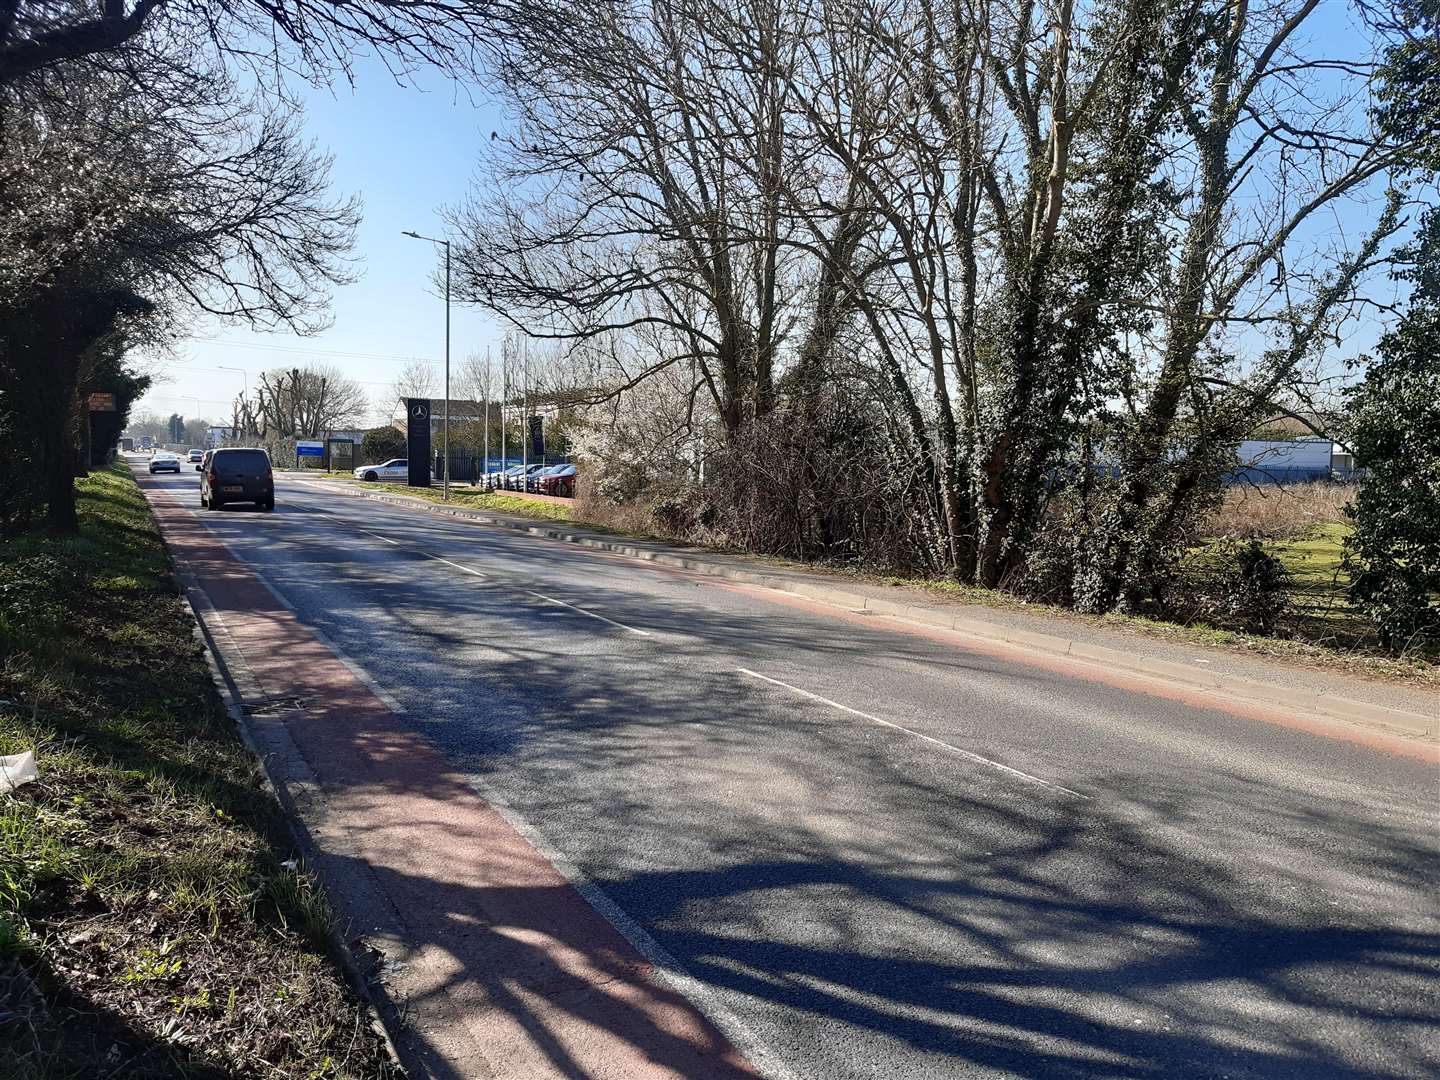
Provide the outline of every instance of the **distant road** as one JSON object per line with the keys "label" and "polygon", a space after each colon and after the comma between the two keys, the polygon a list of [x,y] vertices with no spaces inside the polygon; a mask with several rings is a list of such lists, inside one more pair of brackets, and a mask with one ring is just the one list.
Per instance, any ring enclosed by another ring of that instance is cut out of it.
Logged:
{"label": "distant road", "polygon": [[176,499],[392,700],[453,767],[476,781],[693,978],[690,999],[755,1059],[793,1077],[1440,1077],[1440,772],[1423,761],[1103,685],[767,598],[752,590],[505,530],[413,513],[280,477],[276,512],[200,511],[196,474],[140,478],[156,500]]}

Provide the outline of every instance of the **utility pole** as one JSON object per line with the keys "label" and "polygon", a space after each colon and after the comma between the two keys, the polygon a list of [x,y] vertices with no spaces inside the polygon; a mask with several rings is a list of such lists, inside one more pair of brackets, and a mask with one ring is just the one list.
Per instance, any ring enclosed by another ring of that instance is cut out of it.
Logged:
{"label": "utility pole", "polygon": [[443,445],[444,461],[442,498],[448,501],[450,478],[450,447],[449,443],[450,425],[450,254],[450,245],[448,240],[444,242],[445,258],[445,385],[444,390],[445,398],[443,428]]}
{"label": "utility pole", "polygon": [[521,337],[520,346],[520,465],[520,491],[527,490],[530,473],[530,340]]}
{"label": "utility pole", "polygon": [[501,440],[502,462],[502,472],[508,468],[508,453],[505,408],[509,390],[508,377],[508,359],[509,355],[508,342],[502,341],[502,381],[500,403]]}
{"label": "utility pole", "polygon": [[485,403],[483,469],[483,473],[488,487],[489,472],[488,463],[490,440],[490,424],[491,400],[493,393],[491,361],[490,349],[487,345],[485,364],[485,380],[484,385]]}
{"label": "utility pole", "polygon": [[450,243],[447,239],[430,238],[412,231],[404,231],[403,235],[420,240],[424,240],[443,247],[445,255],[445,356],[443,432],[443,499],[448,501],[449,495],[450,471],[449,436],[450,426],[450,276],[451,272]]}

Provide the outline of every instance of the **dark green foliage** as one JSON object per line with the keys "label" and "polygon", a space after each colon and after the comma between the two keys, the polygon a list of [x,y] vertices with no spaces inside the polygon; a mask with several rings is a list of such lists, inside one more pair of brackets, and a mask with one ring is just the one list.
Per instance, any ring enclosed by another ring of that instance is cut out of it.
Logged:
{"label": "dark green foliage", "polygon": [[1351,438],[1357,464],[1368,471],[1349,513],[1356,525],[1349,541],[1346,564],[1352,576],[1351,599],[1376,624],[1385,643],[1401,647],[1416,635],[1440,632],[1440,296],[1418,289],[1405,318],[1379,342],[1379,360],[1368,369],[1365,380],[1350,395],[1352,414]]}
{"label": "dark green foliage", "polygon": [[124,349],[102,346],[91,351],[92,358],[88,375],[83,377],[82,393],[107,392],[115,396],[115,412],[99,412],[90,414],[91,436],[89,468],[103,465],[117,445],[121,432],[126,428],[132,405],[151,387],[151,376],[137,374],[126,366]]}
{"label": "dark green foliage", "polygon": [[123,354],[128,326],[153,310],[149,303],[126,289],[97,287],[81,273],[71,273],[37,292],[25,305],[0,310],[0,439],[15,456],[9,460],[35,479],[17,487],[0,520],[5,535],[19,530],[43,509],[52,532],[73,532],[77,527],[72,479],[85,471],[84,457],[86,413],[80,408],[80,392],[89,388],[89,376],[99,357]]}
{"label": "dark green foliage", "polygon": [[1375,82],[1375,119],[1378,126],[1396,142],[1414,142],[1418,148],[1411,161],[1414,168],[1431,172],[1440,171],[1440,43],[1440,0],[1398,0],[1394,5],[1394,21],[1404,40],[1388,50]]}
{"label": "dark green foliage", "polygon": [[[1432,207],[1423,215],[1415,241],[1401,253],[1397,277],[1413,284],[1409,307],[1397,326],[1380,340],[1378,358],[1351,394],[1351,440],[1357,464],[1368,472],[1352,505],[1346,509],[1356,526],[1347,544],[1346,565],[1352,577],[1350,598],[1377,627],[1384,642],[1392,648],[1408,646],[1415,638],[1440,633],[1440,209]],[[1404,42],[1389,50],[1377,81],[1376,123],[1395,141],[1413,141],[1417,148],[1408,164],[1422,177],[1440,172],[1440,0],[1403,0],[1394,9]]]}
{"label": "dark green foliage", "polygon": [[1246,628],[1266,634],[1272,633],[1279,618],[1287,607],[1291,584],[1289,574],[1279,559],[1265,550],[1260,541],[1253,539],[1235,549],[1231,563],[1232,572],[1226,588],[1215,600],[1225,613],[1241,622]]}
{"label": "dark green foliage", "polygon": [[387,425],[370,429],[365,433],[360,448],[361,460],[355,464],[376,464],[392,458],[405,456],[407,452],[407,444],[405,435],[392,426]]}

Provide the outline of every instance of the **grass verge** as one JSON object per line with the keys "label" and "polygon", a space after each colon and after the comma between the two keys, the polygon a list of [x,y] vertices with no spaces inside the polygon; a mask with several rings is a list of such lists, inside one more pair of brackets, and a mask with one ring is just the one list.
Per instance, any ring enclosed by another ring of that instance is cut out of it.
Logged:
{"label": "grass verge", "polygon": [[0,755],[35,749],[40,779],[0,798],[0,1073],[16,1080],[105,1077],[387,1077],[393,1073],[381,1042],[326,952],[330,912],[314,878],[295,865],[281,808],[261,786],[257,762],[240,741],[213,686],[187,610],[178,597],[155,523],[128,471],[121,466],[79,481],[80,535],[71,539],[25,536],[0,546]]}
{"label": "grass verge", "polygon": [[1264,541],[1264,549],[1277,557],[1290,575],[1289,606],[1273,636],[1200,622],[1180,623],[1136,615],[1085,615],[1066,608],[1027,601],[1004,591],[980,589],[947,581],[931,581],[889,577],[881,579],[888,583],[952,601],[1000,609],[1021,610],[1058,619],[1162,638],[1181,643],[1215,647],[1366,677],[1440,687],[1440,656],[1432,649],[1418,648],[1404,655],[1390,654],[1380,646],[1373,626],[1349,606],[1345,596],[1350,581],[1342,568],[1343,546],[1349,525],[1330,522],[1307,525],[1282,539]]}
{"label": "grass verge", "polygon": [[[516,516],[530,517],[539,520],[573,522],[572,510],[568,504],[544,502],[505,492],[482,492],[458,486],[452,482],[450,504],[468,509],[485,510]],[[399,484],[357,481],[346,478],[331,478],[334,482],[349,484],[370,491],[407,496],[436,503],[444,501],[442,492],[438,487],[422,488]]]}
{"label": "grass verge", "polygon": [[[505,492],[473,492],[463,489],[456,489],[452,484],[450,503],[464,508],[490,511],[551,521],[572,521],[572,512],[568,505],[544,502]],[[378,486],[389,491],[413,495],[418,498],[433,502],[443,502],[442,492],[436,489],[413,489],[400,485],[383,484]]]}

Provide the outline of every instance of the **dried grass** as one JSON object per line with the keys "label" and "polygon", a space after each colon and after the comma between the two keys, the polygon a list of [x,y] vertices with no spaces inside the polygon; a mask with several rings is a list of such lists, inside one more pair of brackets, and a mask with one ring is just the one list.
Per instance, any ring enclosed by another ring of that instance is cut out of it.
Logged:
{"label": "dried grass", "polygon": [[1205,525],[1205,536],[1282,540],[1302,537],[1318,526],[1345,522],[1343,507],[1355,496],[1355,486],[1320,482],[1302,484],[1253,486],[1237,485],[1227,490],[1222,503]]}
{"label": "dried grass", "polygon": [[591,484],[582,479],[572,504],[572,518],[577,522],[633,536],[655,537],[660,539],[688,541],[694,539],[664,526],[665,522],[654,513],[660,498],[653,493],[646,493],[625,502],[616,502],[605,496],[595,493]]}

